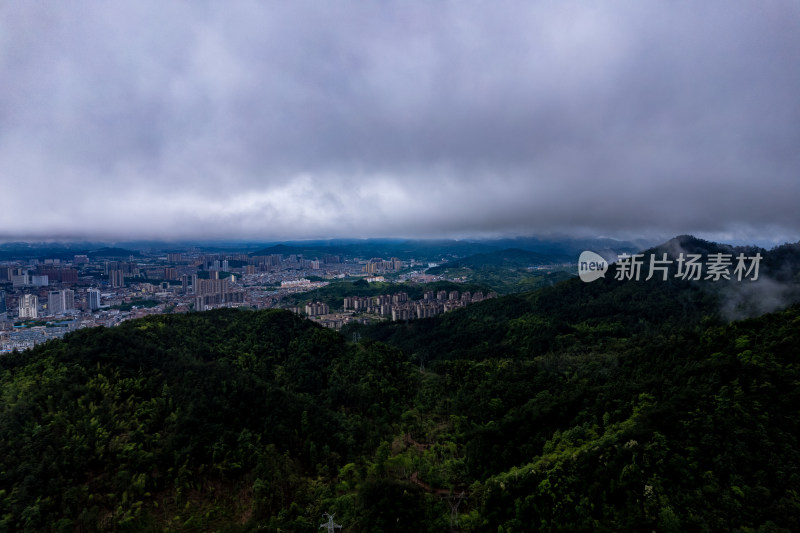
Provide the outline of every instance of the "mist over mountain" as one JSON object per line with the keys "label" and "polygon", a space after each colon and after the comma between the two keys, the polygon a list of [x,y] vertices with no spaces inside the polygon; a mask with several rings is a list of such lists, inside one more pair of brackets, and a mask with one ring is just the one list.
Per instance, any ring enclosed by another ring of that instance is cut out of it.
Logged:
{"label": "mist over mountain", "polygon": [[[706,258],[711,254],[725,254],[733,263],[740,254],[749,257],[761,256],[758,267],[758,279],[753,281],[740,281],[734,276],[729,279],[722,278],[714,281],[703,280],[702,286],[719,300],[720,313],[729,320],[753,317],[783,308],[800,301],[800,242],[792,244],[784,244],[768,250],[755,246],[735,246],[711,242],[686,235],[674,238],[644,253],[665,254],[674,258],[680,255],[696,254]],[[671,275],[675,275],[676,270],[670,270]]]}
{"label": "mist over mountain", "polygon": [[572,261],[584,250],[592,250],[602,255],[609,252],[620,253],[634,253],[655,244],[654,240],[639,240],[631,241],[597,237],[598,238],[582,238],[565,236],[559,237],[551,237],[521,236],[516,238],[481,241],[489,243],[497,247],[509,249],[518,249],[558,257]]}

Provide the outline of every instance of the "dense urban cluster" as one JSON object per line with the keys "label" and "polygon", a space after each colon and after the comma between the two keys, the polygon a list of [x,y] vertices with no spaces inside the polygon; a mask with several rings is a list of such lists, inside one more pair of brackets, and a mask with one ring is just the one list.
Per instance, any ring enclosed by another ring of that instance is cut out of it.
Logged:
{"label": "dense urban cluster", "polygon": [[[473,294],[469,291],[464,292],[439,290],[435,294],[432,290],[425,292],[421,300],[410,300],[406,292],[373,296],[348,296],[343,299],[343,312],[331,314],[329,305],[319,301],[309,302],[303,309],[305,315],[326,327],[337,329],[353,321],[364,323],[370,322],[370,317],[379,319],[404,320],[433,317],[445,312],[464,307],[465,305],[497,297],[497,292],[491,291],[485,297],[482,291],[477,291]],[[292,308],[296,313],[300,313],[300,308]]]}
{"label": "dense urban cluster", "polygon": [[448,291],[441,290],[435,293],[430,291],[425,293],[423,299],[409,302],[408,296],[404,291],[393,295],[382,295],[375,297],[352,297],[344,299],[344,310],[350,309],[392,318],[392,320],[404,320],[418,318],[427,318],[462,307],[470,303],[478,302],[488,298],[493,298],[497,296],[496,292],[491,292],[484,296],[483,292],[478,291],[473,294],[467,290],[460,294],[458,290]]}
{"label": "dense urban cluster", "polygon": [[127,252],[129,255],[75,255],[70,258],[11,260],[0,263],[0,353],[26,348],[83,327],[114,326],[126,320],[153,314],[176,313],[242,306],[255,309],[286,307],[311,317],[326,326],[337,329],[351,321],[367,322],[371,319],[353,315],[369,314],[372,319],[405,319],[432,316],[484,297],[481,293],[426,295],[425,299],[417,302],[398,300],[399,296],[380,296],[351,306],[346,299],[342,313],[332,315],[326,304],[311,302],[305,307],[283,303],[287,296],[315,290],[337,280],[356,277],[370,282],[385,281],[385,274],[395,275],[398,281],[412,280],[431,281],[435,278],[413,269],[419,264],[412,260],[347,258],[335,255],[308,258],[300,254],[270,254],[262,255],[205,253],[198,250],[170,253]]}

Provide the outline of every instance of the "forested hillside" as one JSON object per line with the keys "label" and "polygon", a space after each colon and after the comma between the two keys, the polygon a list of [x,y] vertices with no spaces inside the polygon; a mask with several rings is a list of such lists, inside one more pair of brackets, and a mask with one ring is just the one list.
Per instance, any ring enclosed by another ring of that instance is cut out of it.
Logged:
{"label": "forested hillside", "polygon": [[[222,311],[149,317],[109,329],[82,330],[29,351],[0,358],[0,531],[317,531],[327,511],[346,532],[421,531],[800,531],[800,364],[800,306],[733,323],[721,311],[725,290],[680,280],[644,284],[610,280],[589,284],[574,280],[535,292],[501,297],[430,319],[360,328],[360,343],[282,311]],[[790,249],[786,258],[765,263],[771,276],[795,256]]]}
{"label": "forested hillside", "polygon": [[260,523],[272,516],[285,528],[316,527],[316,520],[325,509],[318,493],[325,490],[344,465],[371,455],[411,403],[419,377],[398,351],[378,344],[351,347],[336,332],[325,330],[284,311],[258,312],[224,310],[180,316],[156,316],[108,329],[83,330],[31,351],[2,357],[2,409],[0,416],[0,517],[6,530],[205,530],[227,525]]}

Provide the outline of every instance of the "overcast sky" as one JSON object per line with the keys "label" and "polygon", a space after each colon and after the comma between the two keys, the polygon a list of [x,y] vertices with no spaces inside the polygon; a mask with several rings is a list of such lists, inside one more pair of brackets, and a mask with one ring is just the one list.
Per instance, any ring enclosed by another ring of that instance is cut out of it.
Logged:
{"label": "overcast sky", "polygon": [[2,2],[0,16],[0,240],[76,238],[123,239],[227,238],[272,240],[339,237],[457,237],[562,233],[630,238],[688,233],[721,239],[798,241],[800,230],[800,5],[797,1],[521,2],[322,2],[137,2]]}

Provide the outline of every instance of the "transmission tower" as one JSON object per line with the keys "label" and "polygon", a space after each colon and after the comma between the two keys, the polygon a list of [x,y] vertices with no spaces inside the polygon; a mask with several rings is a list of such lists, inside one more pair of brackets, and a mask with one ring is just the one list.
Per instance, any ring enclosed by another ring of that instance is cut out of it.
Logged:
{"label": "transmission tower", "polygon": [[323,517],[327,517],[328,521],[326,522],[328,523],[320,524],[319,528],[327,528],[328,533],[334,533],[336,529],[342,529],[342,525],[335,523],[333,519],[335,515],[335,513],[332,515],[327,513],[323,513]]}
{"label": "transmission tower", "polygon": [[451,493],[448,498],[448,502],[451,508],[450,527],[451,532],[461,531],[458,522],[458,508],[462,501],[465,497],[465,493],[463,490],[460,494],[456,495]]}

